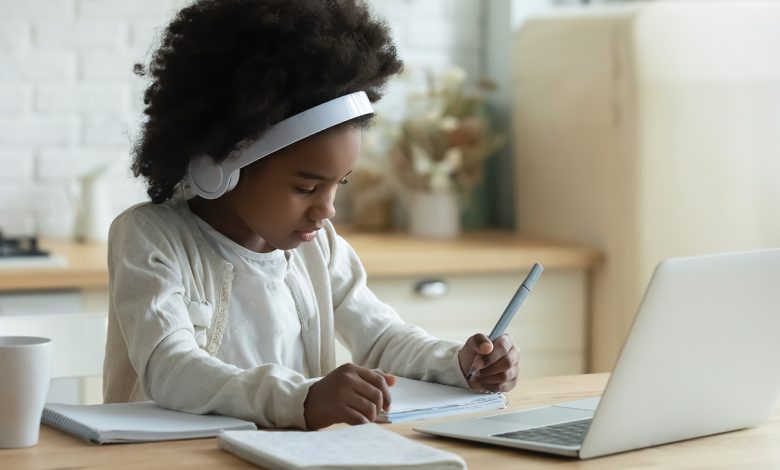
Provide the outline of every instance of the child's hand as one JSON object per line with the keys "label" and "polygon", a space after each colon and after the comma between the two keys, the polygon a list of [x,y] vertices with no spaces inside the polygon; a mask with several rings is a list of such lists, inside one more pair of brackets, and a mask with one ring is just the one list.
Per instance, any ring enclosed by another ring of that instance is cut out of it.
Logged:
{"label": "child's hand", "polygon": [[493,344],[485,334],[475,334],[469,338],[459,352],[459,362],[462,372],[465,378],[473,365],[477,370],[468,381],[471,388],[475,390],[487,390],[493,392],[505,392],[514,388],[518,377],[519,367],[519,353],[511,338],[506,334],[502,335]]}
{"label": "child's hand", "polygon": [[367,423],[375,421],[381,410],[389,411],[390,403],[390,394],[389,387],[395,383],[395,376],[367,369],[348,363],[339,367],[311,386],[304,404],[304,416],[307,428],[311,430],[323,428],[335,423],[343,422],[354,425]]}

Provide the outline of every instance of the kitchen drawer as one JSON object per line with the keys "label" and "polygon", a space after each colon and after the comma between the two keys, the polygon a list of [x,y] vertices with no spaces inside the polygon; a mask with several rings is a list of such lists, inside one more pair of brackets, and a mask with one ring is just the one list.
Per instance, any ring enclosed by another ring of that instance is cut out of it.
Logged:
{"label": "kitchen drawer", "polygon": [[[585,368],[586,294],[586,274],[584,270],[546,270],[507,330],[528,362],[524,368],[524,375],[542,375],[583,373]],[[437,279],[447,284],[446,292],[436,297],[427,297],[418,293],[415,287],[424,279],[410,278],[378,278],[369,280],[369,286],[380,299],[394,307],[405,321],[418,325],[436,337],[462,342],[474,333],[481,332],[488,334],[527,273],[448,276]],[[344,348],[339,348],[336,360],[344,363],[349,357]]]}

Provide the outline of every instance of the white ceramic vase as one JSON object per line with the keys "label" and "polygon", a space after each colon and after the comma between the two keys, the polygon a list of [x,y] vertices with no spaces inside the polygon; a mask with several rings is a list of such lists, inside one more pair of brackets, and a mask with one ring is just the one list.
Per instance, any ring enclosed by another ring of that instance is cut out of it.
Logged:
{"label": "white ceramic vase", "polygon": [[408,210],[409,214],[409,233],[416,236],[431,238],[453,238],[459,236],[461,232],[460,207],[458,194],[453,192],[433,192],[415,191],[410,194]]}
{"label": "white ceramic vase", "polygon": [[109,184],[103,174],[105,170],[101,169],[97,172],[87,174],[79,178],[79,186],[76,215],[74,224],[75,238],[79,241],[105,241],[108,237],[108,232],[112,219],[109,197],[110,193]]}

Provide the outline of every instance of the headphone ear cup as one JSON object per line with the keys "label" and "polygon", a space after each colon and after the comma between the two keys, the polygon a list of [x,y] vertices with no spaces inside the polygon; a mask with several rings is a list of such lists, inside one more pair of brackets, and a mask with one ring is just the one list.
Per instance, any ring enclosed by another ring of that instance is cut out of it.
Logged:
{"label": "headphone ear cup", "polygon": [[223,175],[221,167],[207,154],[201,154],[192,158],[189,163],[187,170],[187,177],[191,188],[200,196],[207,199],[215,199],[223,194],[219,190],[223,183]]}
{"label": "headphone ear cup", "polygon": [[227,187],[225,191],[226,192],[233,190],[236,186],[238,182],[240,174],[240,170],[234,170],[229,177]]}

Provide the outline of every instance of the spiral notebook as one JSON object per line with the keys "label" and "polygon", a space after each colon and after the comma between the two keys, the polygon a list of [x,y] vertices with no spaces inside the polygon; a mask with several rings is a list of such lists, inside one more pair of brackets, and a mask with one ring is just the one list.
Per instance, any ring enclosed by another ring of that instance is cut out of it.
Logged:
{"label": "spiral notebook", "polygon": [[203,438],[217,436],[221,430],[253,430],[257,428],[253,422],[219,415],[202,415],[185,413],[164,409],[150,401],[140,402],[91,405],[74,405],[49,403],[44,407],[41,422],[95,444],[141,442]]}
{"label": "spiral notebook", "polygon": [[383,423],[395,423],[407,421],[432,418],[506,408],[508,401],[507,395],[503,393],[484,393],[462,388],[415,380],[396,376],[396,382],[394,386],[390,387],[391,399],[390,411],[381,413],[376,422]]}

